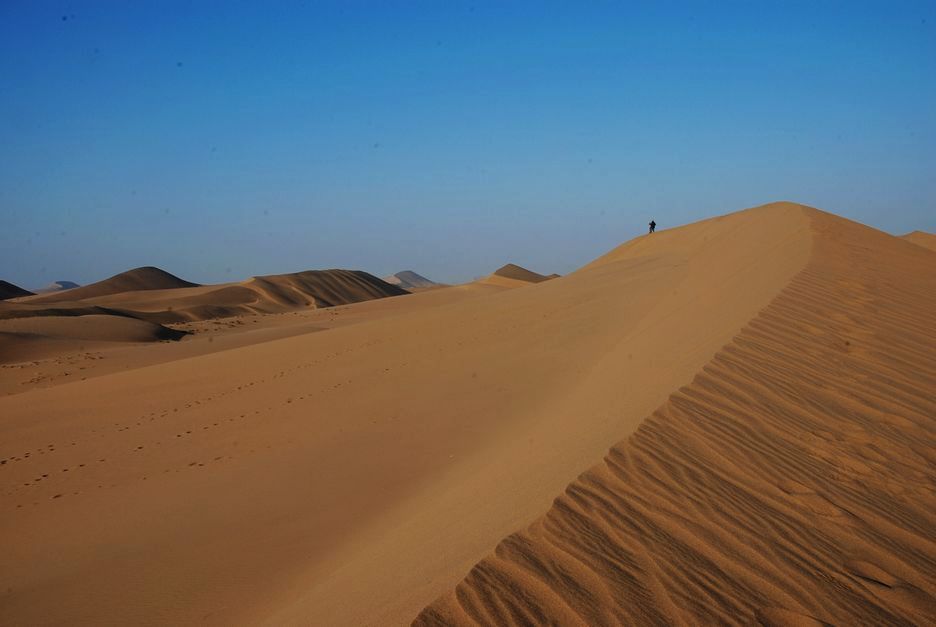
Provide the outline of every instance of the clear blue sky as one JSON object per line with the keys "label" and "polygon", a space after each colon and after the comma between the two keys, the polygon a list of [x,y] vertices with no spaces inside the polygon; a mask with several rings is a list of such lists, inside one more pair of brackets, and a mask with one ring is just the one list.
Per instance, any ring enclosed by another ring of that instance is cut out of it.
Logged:
{"label": "clear blue sky", "polygon": [[921,2],[437,2],[190,2],[0,0],[0,277],[30,289],[60,279],[90,282],[138,265],[156,265],[199,283],[232,280],[259,274],[336,267],[364,269],[379,275],[410,268],[442,282],[467,280],[511,261],[545,273],[569,271],[643,231],[651,217],[663,228],[783,198],[809,204],[894,232],[936,228],[936,2]]}

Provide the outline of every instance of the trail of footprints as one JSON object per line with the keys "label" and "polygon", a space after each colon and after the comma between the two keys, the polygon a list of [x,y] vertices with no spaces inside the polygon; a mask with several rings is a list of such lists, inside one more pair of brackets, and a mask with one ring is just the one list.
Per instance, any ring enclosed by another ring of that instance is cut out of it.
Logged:
{"label": "trail of footprints", "polygon": [[[269,377],[236,385],[222,392],[190,400],[184,403],[164,409],[151,411],[124,422],[116,422],[105,428],[91,429],[85,438],[77,438],[63,446],[54,443],[18,454],[8,454],[0,459],[0,471],[21,464],[42,463],[64,450],[82,445],[116,432],[132,435],[132,431],[170,417],[177,417],[189,410],[198,410],[217,400],[252,389],[269,381],[280,380],[325,363],[343,355],[367,349],[381,342],[374,340],[356,346],[323,355],[319,358],[277,371]],[[35,496],[35,489],[66,480],[76,473],[98,470],[110,461],[105,457],[97,457],[62,467],[44,465],[27,479],[5,484],[2,496],[15,498],[10,507],[17,509],[80,494],[80,491],[69,491],[63,487],[56,489],[50,488],[40,497]],[[314,399],[352,384],[352,379],[333,383],[308,393],[286,396],[276,404],[248,412],[241,412],[205,422],[191,424],[180,430],[167,440],[129,444],[123,452],[144,454],[161,446],[169,446],[238,422],[266,415],[279,408]],[[162,474],[202,468],[234,459],[232,455],[211,455],[206,458],[190,461],[184,467],[163,469]],[[95,489],[115,488],[117,483],[100,482]],[[239,454],[255,454],[258,448],[240,450]],[[389,374],[393,368],[381,368],[383,374]],[[407,362],[400,362],[396,367],[407,367]],[[149,476],[139,476],[140,481],[148,480]],[[271,449],[273,445],[266,445],[263,450]]]}

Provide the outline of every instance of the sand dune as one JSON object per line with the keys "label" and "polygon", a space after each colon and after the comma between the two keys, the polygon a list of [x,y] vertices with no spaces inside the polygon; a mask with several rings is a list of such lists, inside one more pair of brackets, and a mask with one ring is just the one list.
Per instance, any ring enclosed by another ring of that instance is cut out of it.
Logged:
{"label": "sand dune", "polygon": [[55,281],[45,287],[35,290],[35,294],[45,294],[81,287],[80,285],[74,282],[65,280]]}
{"label": "sand dune", "polygon": [[[0,575],[0,586],[16,586],[0,609],[5,622],[87,621],[135,622],[146,608],[148,620],[160,622],[247,622],[348,624],[405,622],[456,582],[502,538],[542,514],[560,491],[695,373],[803,268],[811,245],[809,222],[800,206],[777,205],[661,233],[622,261],[521,289],[484,285],[465,287],[478,293],[466,300],[353,325],[107,375],[0,399],[4,420],[0,442],[17,442],[17,450],[6,453],[0,489],[12,515],[0,521],[0,550],[15,550],[16,577]],[[54,588],[57,604],[40,603]]]}
{"label": "sand dune", "polygon": [[[575,273],[524,289],[478,283],[342,308],[385,311],[356,323],[198,354],[0,398],[0,537],[1,623],[321,624],[346,625],[509,619],[580,623],[651,618],[693,623],[722,619],[787,623],[867,611],[875,619],[919,620],[933,596],[931,438],[934,395],[932,253],[799,205],[779,203],[637,238]],[[271,300],[295,298],[295,292],[265,287]],[[177,352],[198,344],[196,340],[152,347]]]}
{"label": "sand dune", "polygon": [[444,286],[443,284],[437,283],[426,278],[410,270],[405,270],[384,278],[383,280],[389,283],[403,288],[409,290],[427,289]]}
{"label": "sand dune", "polygon": [[0,300],[4,300],[14,298],[33,295],[33,293],[6,281],[0,280]]}
{"label": "sand dune", "polygon": [[[932,468],[936,402],[936,259],[904,249],[890,236],[810,210],[815,239],[810,261],[788,286],[686,385],[646,419],[631,438],[613,447],[606,459],[573,482],[539,520],[507,538],[456,587],[424,611],[415,624],[773,624],[926,624],[936,615],[936,506]],[[606,264],[623,250],[602,259]]]}
{"label": "sand dune", "polygon": [[520,287],[526,285],[540,283],[554,278],[558,278],[559,275],[555,274],[545,276],[511,263],[508,263],[478,282],[482,283],[507,287]]}
{"label": "sand dune", "polygon": [[137,268],[123,272],[101,281],[80,287],[40,295],[28,300],[31,304],[64,301],[71,302],[130,291],[151,290],[191,287],[198,285],[179,278],[165,271],[155,267],[148,266]]}
{"label": "sand dune", "polygon": [[922,231],[914,231],[901,236],[901,238],[917,245],[931,250],[936,251],[936,234],[929,233]]}

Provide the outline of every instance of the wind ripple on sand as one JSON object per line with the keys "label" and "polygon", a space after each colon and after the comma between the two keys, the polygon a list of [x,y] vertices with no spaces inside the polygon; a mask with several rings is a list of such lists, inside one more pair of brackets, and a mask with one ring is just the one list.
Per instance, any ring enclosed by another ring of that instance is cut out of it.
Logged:
{"label": "wind ripple on sand", "polygon": [[457,587],[421,612],[414,624],[768,624],[930,624],[936,614],[936,481],[933,470],[936,436],[936,269],[921,272],[918,264],[933,265],[930,253],[910,251],[891,237],[813,212],[815,239],[811,261],[789,286],[696,376],[595,467],[578,478],[538,521],[502,541]]}

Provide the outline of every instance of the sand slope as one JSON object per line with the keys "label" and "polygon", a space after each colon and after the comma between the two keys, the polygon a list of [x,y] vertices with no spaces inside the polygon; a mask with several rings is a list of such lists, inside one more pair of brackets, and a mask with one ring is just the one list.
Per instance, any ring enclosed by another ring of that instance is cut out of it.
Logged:
{"label": "sand slope", "polygon": [[901,236],[901,238],[917,245],[931,250],[936,251],[936,234],[929,233],[922,231],[914,231]]}
{"label": "sand slope", "polygon": [[33,295],[33,293],[6,281],[0,280],[0,300],[4,300],[14,298]]}
{"label": "sand slope", "polygon": [[[523,531],[510,535],[459,584],[424,611],[415,624],[764,624],[927,624],[936,614],[936,509],[933,452],[936,448],[936,260],[928,252],[911,250],[890,236],[816,211],[809,211],[815,238],[810,261],[788,286],[693,378],[646,419],[633,436],[614,447],[605,459],[567,487],[545,514]],[[597,265],[610,263],[627,248],[601,259]]]}
{"label": "sand slope", "polygon": [[239,347],[0,398],[0,506],[0,554],[8,567],[0,571],[0,623],[27,623],[390,624],[406,622],[456,583],[504,537],[541,516],[563,489],[691,378],[805,267],[813,241],[809,218],[800,205],[777,204],[643,237],[615,261],[519,289],[473,284],[424,294],[429,299],[472,293],[472,297],[339,328]]}
{"label": "sand slope", "polygon": [[30,303],[46,303],[66,300],[70,302],[124,292],[146,290],[157,290],[175,288],[192,287],[198,285],[179,278],[165,271],[155,267],[148,266],[133,269],[123,272],[101,281],[80,287],[43,294],[29,300]]}

